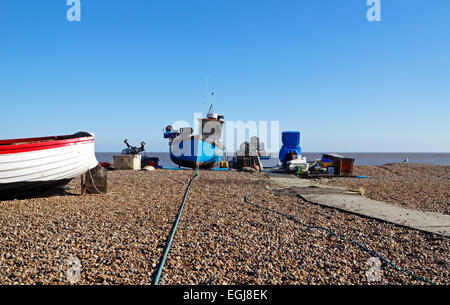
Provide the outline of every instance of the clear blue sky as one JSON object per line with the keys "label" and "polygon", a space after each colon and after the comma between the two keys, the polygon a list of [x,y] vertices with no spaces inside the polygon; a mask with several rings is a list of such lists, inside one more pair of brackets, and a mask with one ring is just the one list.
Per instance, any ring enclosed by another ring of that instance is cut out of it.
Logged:
{"label": "clear blue sky", "polygon": [[211,73],[209,88],[215,91],[216,110],[230,120],[279,120],[281,130],[301,130],[303,151],[325,151],[450,152],[450,0],[382,0],[382,22],[368,22],[366,18],[366,0],[166,0],[162,1],[144,0],[82,0],[82,21],[69,23],[66,19],[66,0],[0,0],[0,139],[73,133],[80,130],[93,131],[97,136],[97,151],[121,151],[124,137],[137,144],[143,139],[149,144],[148,151],[168,151],[167,143],[162,137],[162,129],[177,120],[192,121],[194,111],[200,112],[207,74]]}

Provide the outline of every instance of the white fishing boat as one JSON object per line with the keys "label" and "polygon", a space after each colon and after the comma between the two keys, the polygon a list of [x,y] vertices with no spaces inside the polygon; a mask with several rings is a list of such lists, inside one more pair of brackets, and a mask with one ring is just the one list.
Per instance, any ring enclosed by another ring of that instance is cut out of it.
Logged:
{"label": "white fishing boat", "polygon": [[7,199],[28,197],[40,194],[56,187],[64,185],[74,178],[80,176],[98,165],[95,155],[95,135],[84,132],[80,132],[72,135],[6,140],[0,140],[0,199]]}

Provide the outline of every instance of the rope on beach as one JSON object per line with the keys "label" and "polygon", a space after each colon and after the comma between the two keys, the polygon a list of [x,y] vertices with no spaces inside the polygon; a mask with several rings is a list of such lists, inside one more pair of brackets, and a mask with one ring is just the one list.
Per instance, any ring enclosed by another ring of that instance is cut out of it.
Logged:
{"label": "rope on beach", "polygon": [[184,207],[190,190],[192,184],[199,176],[199,171],[198,166],[197,168],[194,175],[189,182],[189,183],[185,191],[184,197],[176,220],[174,224],[167,244],[165,249],[155,278],[154,285],[158,285],[163,268],[173,241],[177,228],[178,225],[181,218]]}
{"label": "rope on beach", "polygon": [[254,192],[245,195],[244,200],[247,203],[257,208],[269,211],[293,221],[305,227],[312,229],[317,229],[325,231],[331,236],[333,236],[344,241],[346,241],[356,245],[360,247],[364,250],[378,257],[396,270],[402,272],[411,276],[417,279],[425,282],[432,285],[436,285],[437,284],[423,277],[414,274],[404,269],[402,269],[387,259],[377,252],[368,248],[368,247],[356,241],[348,239],[344,236],[337,234],[331,230],[327,228],[321,226],[309,225],[299,220],[293,216],[288,214],[283,213],[273,209],[262,206],[251,201],[251,200],[248,198],[261,191],[266,187],[260,182],[260,188]]}
{"label": "rope on beach", "polygon": [[100,191],[97,187],[92,175],[91,170],[90,168],[88,171],[92,182],[95,189],[99,194],[107,194],[107,193]]}
{"label": "rope on beach", "polygon": [[93,184],[93,186],[98,193],[104,195],[108,195],[121,194],[121,192],[103,192],[98,189],[92,175],[91,170],[88,170],[88,172],[90,176],[91,180]]}

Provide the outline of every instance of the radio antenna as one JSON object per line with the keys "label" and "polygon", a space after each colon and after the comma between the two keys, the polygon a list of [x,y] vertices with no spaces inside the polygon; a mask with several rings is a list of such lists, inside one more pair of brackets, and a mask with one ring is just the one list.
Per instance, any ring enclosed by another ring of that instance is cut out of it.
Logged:
{"label": "radio antenna", "polygon": [[203,115],[205,103],[206,102],[206,98],[208,87],[209,80],[210,76],[210,73],[208,73],[206,81],[205,91],[204,92],[202,104],[202,115]]}
{"label": "radio antenna", "polygon": [[211,94],[211,103],[208,113],[214,113],[213,101],[214,95],[214,90]]}

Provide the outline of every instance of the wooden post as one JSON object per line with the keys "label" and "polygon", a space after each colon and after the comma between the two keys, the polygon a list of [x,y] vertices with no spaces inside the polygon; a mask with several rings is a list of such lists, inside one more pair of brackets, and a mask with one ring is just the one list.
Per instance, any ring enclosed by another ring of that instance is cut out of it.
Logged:
{"label": "wooden post", "polygon": [[86,187],[85,183],[85,179],[84,175],[82,175],[80,176],[81,180],[81,195],[84,195]]}
{"label": "wooden post", "polygon": [[258,166],[261,172],[262,171],[264,170],[259,154],[256,156],[256,161]]}

